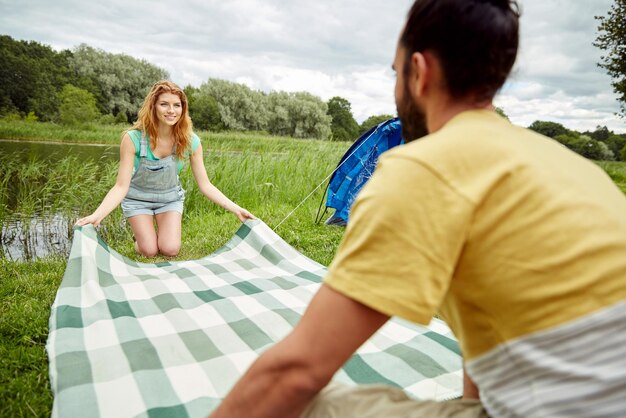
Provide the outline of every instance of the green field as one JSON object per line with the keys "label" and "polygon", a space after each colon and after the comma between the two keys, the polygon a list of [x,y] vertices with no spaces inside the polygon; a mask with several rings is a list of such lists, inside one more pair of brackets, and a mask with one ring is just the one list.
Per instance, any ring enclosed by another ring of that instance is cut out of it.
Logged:
{"label": "green field", "polygon": [[[273,228],[284,221],[275,231],[302,253],[325,265],[330,262],[343,232],[342,228],[315,225],[314,218],[324,191],[325,180],[350,144],[274,137],[260,134],[214,133],[200,132],[209,177],[224,193]],[[48,387],[47,357],[45,351],[49,313],[66,264],[65,255],[26,263],[16,262],[0,258],[0,417],[50,416],[52,397]],[[69,155],[54,165],[39,159],[30,159],[26,165],[11,156],[0,155],[0,222],[7,214],[8,208],[26,218],[33,214],[62,213],[73,219],[92,212],[115,181],[117,162],[85,162]],[[187,193],[183,223],[182,249],[178,259],[196,259],[209,254],[222,245],[233,235],[240,223],[234,216],[208,201],[197,189],[190,171],[187,167],[180,175]],[[52,124],[14,122],[10,124],[0,122],[0,138],[118,144],[122,127],[93,130],[68,130]],[[100,233],[111,246],[126,256],[143,261],[149,261],[135,256],[130,231],[118,207],[103,223]],[[8,188],[20,185],[16,201],[7,202]],[[323,187],[317,190],[285,221],[286,216],[323,182]]]}
{"label": "green field", "polygon": [[[304,200],[303,204],[276,229],[277,233],[302,253],[325,265],[330,263],[344,229],[315,224],[314,219],[323,191],[325,180],[350,144],[272,137],[262,134],[216,133],[200,132],[209,177],[229,197],[252,212],[271,227],[275,227]],[[48,387],[47,357],[45,351],[49,313],[66,264],[65,254],[23,263],[0,258],[0,417],[50,416],[52,397]],[[0,223],[9,210],[27,218],[33,214],[60,213],[72,219],[88,214],[96,207],[114,182],[117,162],[85,162],[69,155],[54,165],[35,158],[25,164],[10,156],[0,155]],[[183,221],[183,245],[178,259],[193,259],[203,257],[221,246],[233,235],[239,224],[235,217],[207,201],[198,191],[190,172],[187,168],[181,175],[184,186],[188,190]],[[18,122],[4,122],[0,120],[0,138],[89,143],[118,144],[123,127],[86,127],[82,129],[67,129],[53,124]],[[118,208],[104,222],[100,232],[104,239],[120,253],[135,259],[130,231]],[[600,162],[600,166],[607,171],[618,186],[626,193],[626,162]],[[8,201],[8,189],[20,185],[16,200]]]}

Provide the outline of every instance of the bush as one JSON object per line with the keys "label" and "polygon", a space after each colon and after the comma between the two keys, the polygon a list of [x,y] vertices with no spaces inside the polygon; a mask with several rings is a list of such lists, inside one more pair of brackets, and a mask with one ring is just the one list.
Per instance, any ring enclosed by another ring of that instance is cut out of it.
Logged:
{"label": "bush", "polygon": [[587,158],[597,160],[614,160],[614,153],[609,149],[607,145],[599,141],[597,141],[585,135],[577,136],[570,134],[562,134],[564,135],[559,135],[553,138],[573,151]]}
{"label": "bush", "polygon": [[621,156],[621,152],[622,148],[626,146],[626,138],[622,136],[616,135],[611,135],[606,141],[606,143],[609,148],[617,158],[623,161],[625,160]]}
{"label": "bush", "polygon": [[114,123],[119,124],[127,124],[128,122],[128,118],[125,112],[121,111],[117,113],[114,118]]}
{"label": "bush", "polygon": [[103,114],[98,120],[98,121],[100,124],[109,125],[113,125],[116,123],[115,118],[113,115],[109,114]]}
{"label": "bush", "polygon": [[360,126],[359,135],[361,135],[366,132],[370,129],[380,124],[381,123],[394,118],[393,115],[384,114],[382,115],[371,116],[364,121]]}
{"label": "bush", "polygon": [[58,95],[61,103],[59,110],[61,124],[68,125],[74,125],[83,123],[96,121],[100,115],[96,105],[96,101],[93,95],[86,90],[68,84],[66,84]]}
{"label": "bush", "polygon": [[22,119],[22,118],[19,112],[15,111],[13,111],[6,113],[3,117],[3,119],[6,121],[18,121]]}
{"label": "bush", "polygon": [[32,111],[31,111],[24,117],[24,121],[30,123],[37,122],[39,119],[37,115]]}
{"label": "bush", "polygon": [[194,127],[205,130],[220,131],[224,129],[224,125],[221,120],[220,113],[217,102],[214,97],[204,91],[193,92],[193,99],[190,99],[189,110],[190,115],[193,121]]}

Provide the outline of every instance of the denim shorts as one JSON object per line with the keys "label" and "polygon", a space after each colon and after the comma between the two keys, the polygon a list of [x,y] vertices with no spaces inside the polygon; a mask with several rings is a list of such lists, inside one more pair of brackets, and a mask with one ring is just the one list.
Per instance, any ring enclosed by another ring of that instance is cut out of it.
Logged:
{"label": "denim shorts", "polygon": [[173,211],[183,214],[184,199],[180,199],[175,201],[163,203],[138,200],[128,198],[124,198],[121,204],[122,211],[125,217],[128,218],[139,215],[155,215],[166,212]]}

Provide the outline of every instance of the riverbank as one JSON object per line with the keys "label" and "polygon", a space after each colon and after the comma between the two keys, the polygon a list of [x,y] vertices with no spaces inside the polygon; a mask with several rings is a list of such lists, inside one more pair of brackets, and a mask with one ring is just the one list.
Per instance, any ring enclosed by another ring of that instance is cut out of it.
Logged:
{"label": "riverbank", "polygon": [[[336,166],[339,159],[351,144],[231,133],[200,133],[209,178],[227,195],[272,227],[278,226],[312,191],[316,191],[275,231],[286,241],[307,256],[325,265],[330,263],[344,229],[314,224],[314,218],[324,192],[324,181]],[[117,146],[122,127],[106,128],[101,132],[85,130],[65,130],[52,124],[0,123],[0,137],[15,139],[76,144],[53,157],[31,154],[18,158],[13,155],[0,155],[0,224],[15,215],[28,219],[41,215],[44,222],[58,215],[72,219],[92,212],[115,181],[117,159],[87,161],[72,155],[81,144],[96,143]],[[50,416],[52,401],[48,380],[47,356],[45,350],[50,309],[65,269],[67,255],[63,253],[25,262],[13,261],[0,256],[0,417],[29,416]],[[235,233],[240,223],[234,216],[206,200],[198,190],[190,170],[186,167],[180,175],[187,192],[183,222],[181,254],[175,259],[198,259],[211,253],[221,246]],[[105,219],[99,233],[111,247],[126,256],[141,262],[165,261],[165,258],[147,259],[135,256],[130,230],[118,208]]]}
{"label": "riverbank", "polygon": [[[93,124],[85,124],[78,126],[70,127],[48,122],[29,122],[22,120],[14,120],[8,121],[0,118],[0,138],[8,140],[24,140],[51,143],[102,145],[119,145],[123,132],[131,127],[129,124],[107,125]],[[274,136],[261,132],[240,132],[232,131],[218,132],[195,130],[203,143],[210,144],[210,149],[226,149],[244,151],[266,151],[273,148],[289,150],[298,149],[303,143],[310,144],[318,144],[323,149],[328,146],[346,149],[352,144],[345,142],[336,142],[313,139],[295,139],[290,137]]]}

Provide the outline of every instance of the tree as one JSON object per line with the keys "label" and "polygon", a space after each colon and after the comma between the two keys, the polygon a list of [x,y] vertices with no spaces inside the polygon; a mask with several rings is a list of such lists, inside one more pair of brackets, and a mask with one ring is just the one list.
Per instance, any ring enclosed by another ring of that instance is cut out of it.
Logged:
{"label": "tree", "polygon": [[555,137],[554,139],[561,143],[573,151],[587,158],[597,160],[613,160],[614,156],[613,152],[608,147],[605,143],[593,139],[585,135],[577,135],[572,133],[570,134],[562,134]]}
{"label": "tree", "polygon": [[22,114],[27,114],[32,111],[42,120],[52,120],[56,118],[58,106],[57,94],[64,85],[72,82],[73,76],[69,68],[69,59],[72,53],[67,50],[57,52],[48,46],[31,41],[17,41],[3,34],[0,38],[0,99],[0,115],[16,111]]}
{"label": "tree", "polygon": [[396,117],[391,115],[385,114],[381,115],[376,115],[368,117],[359,127],[359,136],[366,132],[370,129],[380,124],[381,123],[393,118]]}
{"label": "tree", "polygon": [[613,136],[613,132],[609,130],[606,126],[599,126],[599,124],[593,132],[589,131],[584,132],[583,134],[588,136],[595,140],[605,142],[612,134]]}
{"label": "tree", "polygon": [[229,81],[217,79],[209,79],[207,82],[202,84],[199,89],[198,96],[203,95],[208,95],[214,98],[217,103],[220,119],[225,128],[236,130],[266,130],[268,121],[267,104],[267,98],[265,94],[259,91],[254,91],[245,85]]}
{"label": "tree", "polygon": [[626,137],[621,136],[617,135],[612,135],[605,142],[608,147],[613,153],[617,158],[623,161],[626,161],[622,156],[621,151],[626,145]]}
{"label": "tree", "polygon": [[531,124],[528,128],[536,132],[551,138],[555,138],[560,135],[571,135],[574,133],[562,125],[562,124],[554,122],[548,121],[541,121],[537,120]]}
{"label": "tree", "polygon": [[128,120],[134,120],[141,105],[150,88],[156,81],[169,78],[167,72],[158,67],[143,60],[139,60],[124,54],[114,54],[93,48],[85,44],[76,47],[70,60],[70,66],[79,81],[78,86],[90,92],[98,101],[99,108],[104,112],[116,115],[121,112],[125,113]]}
{"label": "tree", "polygon": [[626,0],[616,0],[608,12],[606,16],[597,16],[595,17],[599,22],[598,30],[599,34],[593,45],[605,51],[606,55],[602,56],[599,66],[606,69],[608,73],[612,78],[612,84],[614,92],[618,94],[618,100],[620,103],[620,112],[622,116],[626,116]]}
{"label": "tree", "polygon": [[290,136],[296,138],[310,138],[327,139],[331,133],[331,118],[327,113],[327,105],[318,97],[306,92],[298,92],[292,93],[271,91],[267,97],[269,119],[268,120],[268,132],[275,135]]}
{"label": "tree", "polygon": [[68,125],[73,125],[82,123],[95,121],[100,115],[97,108],[95,99],[91,93],[87,91],[69,84],[66,84],[59,94],[60,105],[59,109],[60,123]]}
{"label": "tree", "polygon": [[318,97],[306,92],[298,92],[294,93],[290,93],[289,117],[291,121],[293,130],[289,135],[298,138],[310,138],[327,139],[332,135],[331,127],[332,119],[328,114],[327,104]]}
{"label": "tree", "polygon": [[346,99],[341,97],[335,96],[328,101],[328,110],[327,112],[332,118],[331,126],[332,136],[333,141],[353,141],[358,137],[359,131],[359,127],[352,114],[350,102]]}
{"label": "tree", "polygon": [[217,102],[214,97],[207,92],[190,86],[184,88],[189,102],[189,110],[194,126],[200,129],[215,131],[219,131],[224,129],[224,125],[222,122]]}

